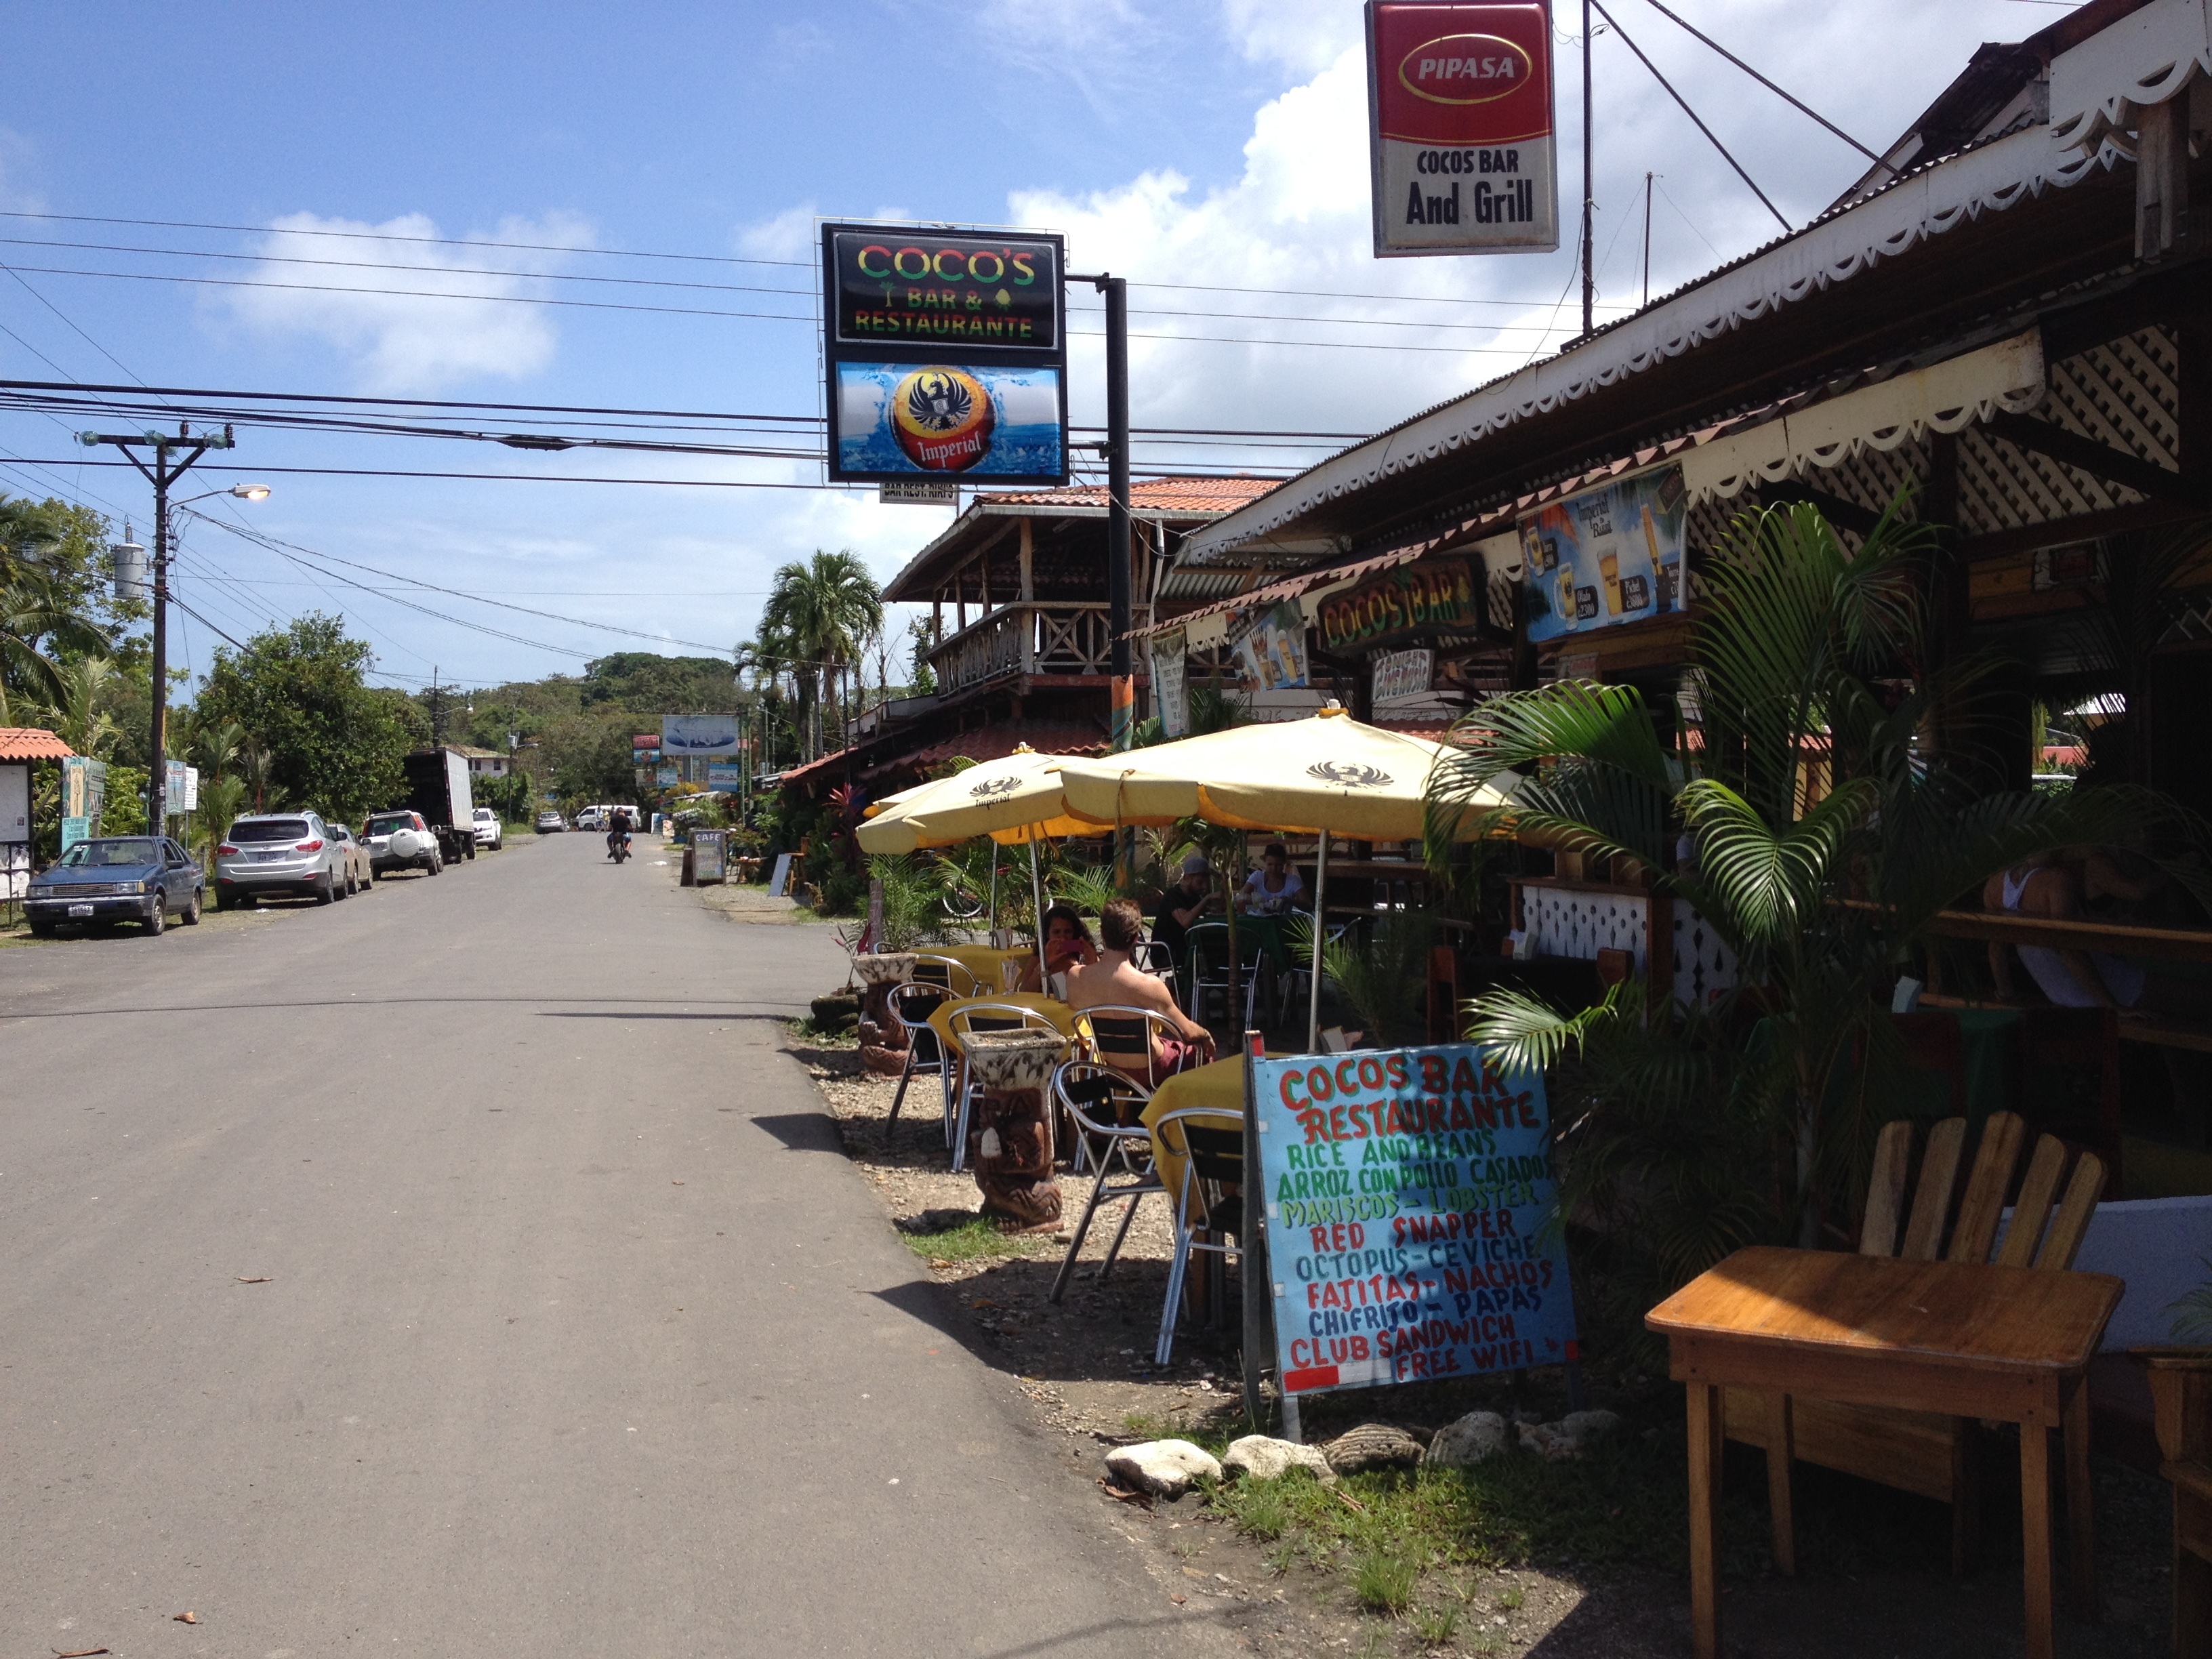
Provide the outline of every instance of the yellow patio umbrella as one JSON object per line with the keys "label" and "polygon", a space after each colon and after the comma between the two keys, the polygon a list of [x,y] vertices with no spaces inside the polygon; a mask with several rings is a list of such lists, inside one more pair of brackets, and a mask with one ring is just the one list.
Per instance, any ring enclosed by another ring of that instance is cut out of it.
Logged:
{"label": "yellow patio umbrella", "polygon": [[[1328,838],[1407,841],[1424,835],[1425,788],[1443,745],[1355,721],[1340,708],[1328,708],[1309,719],[1246,725],[1142,750],[1062,762],[1060,774],[1068,811],[1102,823],[1161,825],[1192,816],[1237,830],[1316,834],[1319,839],[1315,901],[1316,954],[1322,929]],[[1496,799],[1474,805],[1504,805],[1520,780],[1504,773],[1489,792]],[[1316,1045],[1320,974],[1316,963],[1310,1006],[1310,1048]]]}
{"label": "yellow patio umbrella", "polygon": [[[868,854],[906,854],[926,848],[950,846],[987,834],[1000,845],[1029,845],[1036,921],[1040,975],[1042,971],[1043,907],[1036,843],[1042,839],[1097,834],[1097,825],[1067,815],[1059,769],[1071,757],[1037,753],[1024,744],[1002,759],[985,762],[887,799],[856,831],[860,847]],[[995,920],[995,868],[993,912]]]}

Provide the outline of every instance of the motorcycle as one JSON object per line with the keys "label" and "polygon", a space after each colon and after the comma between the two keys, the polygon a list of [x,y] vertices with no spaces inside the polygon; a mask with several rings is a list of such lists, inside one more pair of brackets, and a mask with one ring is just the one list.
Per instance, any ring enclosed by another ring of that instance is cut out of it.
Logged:
{"label": "motorcycle", "polygon": [[629,836],[624,831],[616,831],[608,836],[609,856],[619,866],[630,856]]}

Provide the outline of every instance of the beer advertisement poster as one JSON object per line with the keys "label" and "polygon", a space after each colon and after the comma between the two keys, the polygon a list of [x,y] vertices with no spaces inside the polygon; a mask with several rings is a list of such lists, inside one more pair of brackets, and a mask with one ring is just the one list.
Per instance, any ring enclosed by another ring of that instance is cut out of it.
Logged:
{"label": "beer advertisement poster", "polygon": [[1065,483],[1068,474],[1063,240],[1050,233],[835,222],[821,227],[829,476],[834,481],[885,484]]}
{"label": "beer advertisement poster", "polygon": [[1549,0],[1527,3],[1432,3],[1426,0],[1369,0],[1366,7],[1374,246],[1376,257],[1553,250],[1559,240]]}
{"label": "beer advertisement poster", "polygon": [[1565,498],[1520,520],[1528,636],[1539,641],[1675,613],[1686,608],[1682,578],[1687,494],[1679,466],[1670,466]]}
{"label": "beer advertisement poster", "polygon": [[1547,1099],[1540,1071],[1505,1071],[1492,1050],[1462,1044],[1251,1060],[1279,1372],[1285,1395],[1469,1376],[1577,1358],[1573,1302],[1549,1162]]}

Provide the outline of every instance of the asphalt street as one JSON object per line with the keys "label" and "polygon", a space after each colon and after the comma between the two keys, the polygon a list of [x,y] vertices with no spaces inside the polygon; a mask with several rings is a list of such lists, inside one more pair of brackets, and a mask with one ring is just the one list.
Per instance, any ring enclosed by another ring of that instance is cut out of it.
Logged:
{"label": "asphalt street", "polygon": [[94,938],[0,953],[0,1652],[266,1656],[377,1652],[531,1655],[1206,1654],[1242,1645],[1165,1587],[1014,1386],[961,1346],[946,1304],[845,1158],[777,1024],[842,976],[840,948],[822,927],[740,926],[706,912],[648,863],[610,866],[597,836],[568,835],[247,925]]}

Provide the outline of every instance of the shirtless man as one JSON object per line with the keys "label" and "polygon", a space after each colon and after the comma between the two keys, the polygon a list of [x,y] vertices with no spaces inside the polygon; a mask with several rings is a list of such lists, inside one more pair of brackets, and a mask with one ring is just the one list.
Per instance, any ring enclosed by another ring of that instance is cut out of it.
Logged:
{"label": "shirtless man", "polygon": [[1099,921],[1102,950],[1095,963],[1068,968],[1068,1002],[1075,1011],[1107,1006],[1135,1007],[1156,1012],[1169,1020],[1178,1035],[1176,1038],[1156,1037],[1156,1075],[1176,1069],[1194,1052],[1203,1061],[1214,1058],[1214,1040],[1210,1031],[1189,1018],[1178,1007],[1162,980],[1135,967],[1130,954],[1142,939],[1142,911],[1133,900],[1116,899],[1105,905]]}

